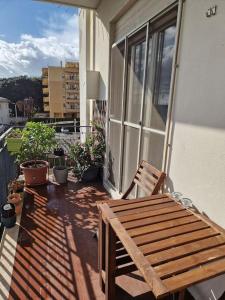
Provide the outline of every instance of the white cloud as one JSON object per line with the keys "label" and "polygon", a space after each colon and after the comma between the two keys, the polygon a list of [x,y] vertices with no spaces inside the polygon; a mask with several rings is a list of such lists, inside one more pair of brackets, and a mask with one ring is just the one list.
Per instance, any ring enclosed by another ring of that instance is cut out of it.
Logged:
{"label": "white cloud", "polygon": [[41,68],[50,65],[59,65],[60,61],[73,60],[78,59],[79,51],[79,40],[78,17],[76,14],[72,15],[64,14],[55,14],[47,21],[40,19],[38,20],[42,27],[42,37],[36,37],[26,34],[22,34],[21,37],[20,42],[16,43],[9,43],[0,38],[0,77],[5,77],[21,75],[33,75],[37,76],[41,74]]}

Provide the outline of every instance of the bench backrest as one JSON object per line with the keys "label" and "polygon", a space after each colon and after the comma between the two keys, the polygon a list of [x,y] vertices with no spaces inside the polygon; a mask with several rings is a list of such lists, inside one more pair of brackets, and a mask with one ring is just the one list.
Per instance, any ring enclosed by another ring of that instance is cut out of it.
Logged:
{"label": "bench backrest", "polygon": [[138,169],[131,184],[128,189],[124,194],[121,199],[127,199],[127,198],[135,186],[137,184],[139,188],[145,192],[147,196],[153,195],[158,193],[164,181],[166,175],[164,172],[160,171],[153,166],[147,162],[143,160],[140,164]]}

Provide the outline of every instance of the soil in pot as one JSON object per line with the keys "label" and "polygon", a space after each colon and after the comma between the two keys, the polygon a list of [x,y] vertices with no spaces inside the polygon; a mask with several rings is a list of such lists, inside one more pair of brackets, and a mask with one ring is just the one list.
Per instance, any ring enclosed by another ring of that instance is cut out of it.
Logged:
{"label": "soil in pot", "polygon": [[20,167],[23,173],[25,178],[25,182],[27,186],[35,186],[44,184],[47,182],[46,175],[47,177],[48,162],[46,161],[39,160],[35,161],[31,161],[25,162],[20,165]]}
{"label": "soil in pot", "polygon": [[53,172],[56,182],[60,184],[63,184],[67,182],[68,173],[68,169],[66,167],[62,166],[54,166],[53,168]]}

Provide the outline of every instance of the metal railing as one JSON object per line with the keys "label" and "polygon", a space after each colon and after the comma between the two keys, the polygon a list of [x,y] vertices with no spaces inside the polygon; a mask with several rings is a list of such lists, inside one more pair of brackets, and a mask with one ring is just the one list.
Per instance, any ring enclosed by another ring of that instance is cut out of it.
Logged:
{"label": "metal railing", "polygon": [[[14,127],[12,127],[5,132],[5,133],[0,136],[0,205],[4,204],[7,199],[8,187],[8,183],[12,180],[16,178],[18,174],[18,170],[15,161],[15,157],[8,152],[5,140],[7,136]],[[85,135],[92,133],[92,126],[81,126],[61,125],[57,125],[53,127],[55,127],[57,132],[56,133],[56,138],[58,145],[64,149],[65,153],[67,153],[69,149],[69,144],[75,144],[76,142],[84,140]],[[61,128],[65,129],[62,133]],[[22,128],[24,127],[19,127]]]}
{"label": "metal railing", "polygon": [[8,189],[8,184],[9,182],[17,177],[17,167],[15,163],[15,157],[11,156],[7,149],[5,141],[6,136],[7,136],[12,129],[13,128],[9,128],[4,134],[0,136],[0,205],[4,204],[5,203],[7,199]]}

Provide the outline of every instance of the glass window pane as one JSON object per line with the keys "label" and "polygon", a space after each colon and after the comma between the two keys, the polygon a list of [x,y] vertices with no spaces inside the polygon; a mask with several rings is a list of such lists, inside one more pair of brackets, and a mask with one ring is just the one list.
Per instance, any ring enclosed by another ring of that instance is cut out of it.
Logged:
{"label": "glass window pane", "polygon": [[121,120],[122,104],[123,85],[124,65],[124,42],[123,42],[118,45],[113,47],[112,49],[111,56],[112,61],[111,64],[111,88],[110,107],[110,117],[114,119]]}
{"label": "glass window pane", "polygon": [[130,45],[128,51],[128,65],[127,88],[127,92],[126,111],[125,120],[129,122],[135,123],[139,123],[140,119],[141,104],[143,85],[144,70],[145,54],[146,43],[145,40],[145,35],[144,38],[142,36],[142,40]]}
{"label": "glass window pane", "polygon": [[[146,90],[145,101],[144,126],[153,128],[164,131],[166,126],[168,106],[169,97],[172,66],[174,48],[176,28],[174,25],[158,33],[155,33],[153,37],[154,47],[150,44],[148,56],[148,64],[147,75]],[[153,75],[155,72],[155,83],[153,88]]]}
{"label": "glass window pane", "polygon": [[117,123],[110,122],[109,135],[109,155],[108,168],[109,180],[112,184],[114,187],[118,188],[119,186],[119,169],[120,149],[120,141],[121,129],[121,125]]}
{"label": "glass window pane", "polygon": [[[123,166],[122,187],[122,192],[125,192],[129,186],[132,180],[137,168],[137,162],[138,146],[139,130],[135,128],[129,126],[125,126],[124,139],[124,147]],[[135,197],[134,192],[133,190],[130,197]]]}
{"label": "glass window pane", "polygon": [[164,140],[165,136],[145,130],[144,129],[142,134],[141,153],[141,159],[143,159],[147,161],[160,170],[162,169],[163,152],[164,148]]}

